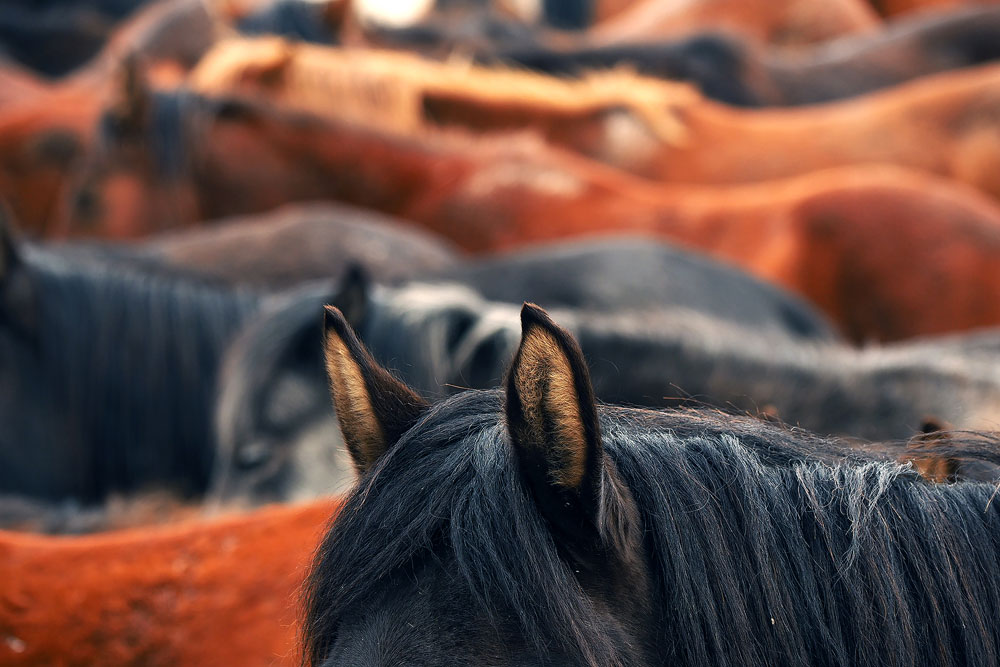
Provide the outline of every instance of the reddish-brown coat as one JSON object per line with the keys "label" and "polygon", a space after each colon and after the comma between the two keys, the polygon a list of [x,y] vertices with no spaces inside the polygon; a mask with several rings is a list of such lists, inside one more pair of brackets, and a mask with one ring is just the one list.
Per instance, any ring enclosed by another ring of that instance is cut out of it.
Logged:
{"label": "reddish-brown coat", "polygon": [[313,552],[338,504],[326,500],[303,506],[274,506],[244,515],[180,524],[163,528],[133,530],[75,538],[62,538],[0,532],[0,664],[9,665],[264,665],[295,664],[298,593]]}

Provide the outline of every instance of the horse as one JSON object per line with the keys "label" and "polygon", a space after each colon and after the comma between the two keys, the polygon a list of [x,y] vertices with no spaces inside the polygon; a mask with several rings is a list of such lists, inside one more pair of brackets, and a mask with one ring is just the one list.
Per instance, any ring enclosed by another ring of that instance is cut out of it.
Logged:
{"label": "horse", "polygon": [[102,107],[102,101],[90,91],[58,87],[52,88],[46,86],[38,88],[35,94],[0,107],[0,198],[5,202],[25,231],[33,235],[45,235],[54,223],[60,194],[81,158],[86,154],[91,134]]}
{"label": "horse", "polygon": [[[306,665],[417,664],[735,665],[874,664],[890,655],[901,664],[993,664],[1000,653],[1000,631],[991,620],[1000,609],[1000,507],[989,501],[996,492],[993,483],[929,484],[912,467],[844,448],[842,444],[762,422],[695,411],[659,412],[597,404],[582,354],[574,339],[536,306],[523,307],[521,341],[502,389],[463,393],[431,406],[372,359],[336,309],[327,309],[324,345],[333,401],[348,450],[360,477],[317,552],[306,587],[302,647]],[[995,458],[996,437],[983,434],[961,445]]]}
{"label": "horse", "polygon": [[153,274],[35,244],[15,241],[7,224],[0,235],[0,362],[4,379],[0,399],[0,493],[54,501],[98,502],[110,494],[161,488],[188,497],[204,493],[215,458],[215,441],[210,417],[217,367],[228,342],[261,299],[255,292],[222,288],[184,277]]}
{"label": "horse", "polygon": [[782,50],[757,48],[734,35],[708,32],[661,42],[613,44],[605,46],[554,49],[540,45],[486,52],[480,59],[487,63],[510,63],[553,75],[580,76],[588,70],[627,66],[644,75],[694,83],[707,98],[734,105],[755,107],[807,105],[853,97],[897,85],[920,76],[983,64],[1000,58],[1000,7],[973,7],[941,14],[921,15],[888,23],[883,31],[850,35],[809,47],[803,47],[790,54]]}
{"label": "horse", "polygon": [[[590,313],[668,311],[673,325],[693,311],[731,323],[740,323],[774,345],[785,339],[834,342],[838,338],[824,319],[800,300],[719,263],[664,244],[632,239],[612,239],[595,243],[560,244],[471,262],[447,271],[436,270],[400,287],[372,285],[362,271],[351,271],[338,283],[321,283],[274,300],[233,340],[223,361],[215,417],[219,457],[207,497],[217,503],[301,500],[343,489],[354,480],[343,452],[332,446],[338,432],[326,398],[326,381],[320,370],[321,342],[317,319],[324,303],[333,303],[346,312],[378,359],[392,364],[405,379],[429,396],[437,395],[442,385],[493,387],[507,360],[502,328],[512,306],[487,301],[481,296],[513,304],[530,297],[553,307],[584,309]],[[601,370],[616,378],[615,359],[626,360],[611,349]]]}
{"label": "horse", "polygon": [[576,82],[527,73],[431,62],[404,54],[359,52],[272,41],[225,45],[207,57],[191,75],[191,87],[206,94],[259,94],[291,108],[392,131],[422,135],[431,127],[490,133],[525,128],[539,132],[547,141],[661,183],[734,184],[782,178],[837,166],[884,163],[928,171],[973,185],[995,197],[1000,196],[1000,149],[994,131],[995,93],[1000,85],[1000,64],[929,76],[860,98],[806,108],[754,110],[736,109],[706,100],[693,87],[614,71],[595,72]]}
{"label": "horse", "polygon": [[340,503],[326,499],[309,504],[266,508],[249,514],[188,521],[164,527],[136,529],[72,538],[0,532],[0,562],[8,579],[4,585],[4,604],[0,606],[0,663],[12,666],[51,664],[98,664],[110,666],[144,664],[237,664],[249,667],[296,664],[296,596],[325,523]]}
{"label": "horse", "polygon": [[[197,224],[200,220],[269,209],[287,201],[325,199],[373,208],[430,229],[474,253],[511,248],[538,241],[615,234],[651,235],[703,250],[808,298],[855,341],[895,339],[1000,324],[1000,279],[992,269],[1000,252],[1000,214],[991,200],[967,188],[926,175],[888,167],[844,168],[779,181],[726,187],[658,186],[555,149],[527,135],[475,140],[451,134],[412,136],[376,131],[237,98],[210,98],[179,91],[146,98],[155,112],[105,115],[102,143],[107,149],[67,192],[59,234],[142,235],[154,229]],[[934,273],[912,270],[916,266],[937,268]]]}
{"label": "horse", "polygon": [[164,234],[127,244],[93,241],[77,241],[59,246],[76,254],[113,257],[116,261],[137,264],[148,271],[158,268],[169,273],[180,272],[219,284],[274,291],[292,288],[308,282],[336,278],[353,266],[359,267],[374,280],[390,284],[434,271],[443,271],[459,262],[458,253],[452,245],[437,237],[400,221],[371,211],[343,205],[319,202],[287,205],[266,213],[207,221],[204,227]]}
{"label": "horse", "polygon": [[669,2],[645,0],[587,30],[585,38],[588,43],[598,45],[672,38],[708,29],[722,28],[762,43],[788,47],[797,47],[826,41],[844,35],[876,32],[882,26],[879,17],[867,3],[859,0],[837,0],[830,2],[783,0],[673,0]]}
{"label": "horse", "polygon": [[917,14],[925,13],[930,14],[947,11],[957,11],[950,8],[960,8],[969,6],[993,4],[993,0],[870,0],[873,7],[882,15],[888,18],[912,13]]}
{"label": "horse", "polygon": [[[602,73],[574,82],[515,70],[481,67],[459,62],[435,62],[413,54],[378,50],[342,49],[295,43],[275,38],[224,41],[206,55],[188,78],[188,86],[203,94],[261,96],[290,108],[379,127],[418,134],[427,129],[449,124],[479,129],[536,127],[548,133],[559,132],[560,123],[602,118],[608,110],[624,106],[649,119],[666,140],[676,137],[676,124],[660,110],[694,93],[685,86],[621,73]],[[464,109],[472,111],[465,120]]]}
{"label": "horse", "polygon": [[[607,402],[654,407],[707,406],[737,414],[767,416],[817,433],[848,438],[855,442],[888,441],[904,443],[924,429],[928,414],[960,430],[1000,428],[1000,386],[994,372],[1000,353],[1000,336],[994,331],[858,350],[828,338],[803,336],[712,313],[711,309],[664,303],[658,308],[595,311],[571,307],[543,289],[533,293],[560,307],[558,316],[577,337],[587,358],[596,396]],[[220,461],[208,497],[215,503],[255,503],[303,499],[344,490],[354,479],[326,402],[327,382],[319,367],[322,345],[315,319],[323,301],[342,308],[373,356],[426,397],[438,397],[462,388],[489,389],[498,386],[519,341],[517,310],[512,303],[493,302],[455,284],[414,282],[400,288],[329,288],[273,308],[244,329],[227,352],[216,415]],[[941,478],[930,466],[945,466],[964,479],[994,479],[997,471],[965,461],[950,461],[932,455],[925,442],[920,452],[930,477]],[[885,449],[899,459],[911,460],[905,448]]]}

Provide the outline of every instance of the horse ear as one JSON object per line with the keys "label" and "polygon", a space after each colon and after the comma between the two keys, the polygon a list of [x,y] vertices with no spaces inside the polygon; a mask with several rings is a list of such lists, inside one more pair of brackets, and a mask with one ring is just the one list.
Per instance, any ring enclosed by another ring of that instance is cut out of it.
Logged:
{"label": "horse ear", "polygon": [[326,306],[324,317],[324,347],[329,384],[334,406],[349,453],[359,474],[363,474],[373,467],[379,458],[415,423],[428,407],[427,403],[415,392],[378,365],[361,343],[341,312],[334,307]]}
{"label": "horse ear", "polygon": [[362,265],[353,262],[347,269],[341,279],[337,294],[331,303],[339,310],[353,328],[360,328],[364,322],[368,312],[371,281],[366,271]]}
{"label": "horse ear", "polygon": [[113,108],[116,120],[124,132],[138,133],[147,125],[152,104],[152,94],[141,63],[137,54],[131,52],[122,61],[119,76],[119,86]]}
{"label": "horse ear", "polygon": [[30,336],[34,334],[38,325],[38,309],[35,286],[28,271],[25,271],[19,243],[16,238],[8,209],[0,202],[0,321],[6,321],[22,333]]}
{"label": "horse ear", "polygon": [[522,472],[544,516],[555,526],[574,536],[590,539],[597,524],[603,451],[594,394],[586,364],[579,346],[572,336],[553,322],[545,311],[536,305],[525,303],[521,312],[522,338],[506,380],[506,412],[507,424]]}
{"label": "horse ear", "polygon": [[910,462],[920,475],[928,481],[936,483],[945,483],[955,481],[958,475],[959,463],[955,458],[943,455],[935,451],[939,445],[947,443],[950,437],[947,432],[949,425],[933,417],[923,419],[920,433],[912,438],[907,444],[905,453],[901,458],[901,462]]}
{"label": "horse ear", "polygon": [[15,271],[21,263],[20,253],[11,226],[6,206],[0,204],[0,283],[5,283],[7,280]]}

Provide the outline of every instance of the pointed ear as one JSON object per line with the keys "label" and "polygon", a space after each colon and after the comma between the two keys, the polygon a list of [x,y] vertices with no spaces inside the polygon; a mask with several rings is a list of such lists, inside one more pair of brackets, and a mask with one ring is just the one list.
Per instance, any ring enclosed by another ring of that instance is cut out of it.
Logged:
{"label": "pointed ear", "polygon": [[509,432],[524,476],[543,514],[553,526],[575,537],[593,539],[600,505],[601,473],[603,453],[595,399],[587,367],[579,346],[570,334],[555,324],[544,310],[535,305],[525,303],[521,312],[522,338],[506,380],[506,415]]}
{"label": "pointed ear", "polygon": [[359,474],[363,474],[373,467],[379,458],[415,423],[428,407],[427,403],[416,393],[377,364],[361,343],[340,310],[326,305],[324,317],[324,347],[329,384],[334,406],[349,453]]}
{"label": "pointed ear", "polygon": [[5,283],[21,264],[20,253],[11,226],[9,214],[5,205],[0,204],[0,283]]}
{"label": "pointed ear", "polygon": [[333,304],[343,315],[351,326],[356,329],[361,328],[368,312],[371,281],[365,269],[360,264],[352,263],[347,269],[341,279],[337,294],[333,300]]}
{"label": "pointed ear", "polygon": [[8,324],[21,334],[31,339],[37,331],[39,318],[35,286],[29,271],[25,270],[25,266],[21,254],[20,245],[16,237],[9,212],[5,204],[0,203],[0,321]]}
{"label": "pointed ear", "polygon": [[910,462],[918,472],[925,480],[935,483],[947,483],[956,481],[959,470],[959,463],[955,458],[947,456],[936,450],[950,438],[947,431],[951,426],[931,416],[923,420],[921,427],[921,433],[911,438],[907,444],[905,454],[900,457],[901,462]]}
{"label": "pointed ear", "polygon": [[134,135],[141,133],[149,121],[149,116],[152,105],[152,94],[145,76],[138,54],[130,53],[123,59],[118,76],[119,80],[116,94],[112,107],[113,118],[117,125],[118,133]]}

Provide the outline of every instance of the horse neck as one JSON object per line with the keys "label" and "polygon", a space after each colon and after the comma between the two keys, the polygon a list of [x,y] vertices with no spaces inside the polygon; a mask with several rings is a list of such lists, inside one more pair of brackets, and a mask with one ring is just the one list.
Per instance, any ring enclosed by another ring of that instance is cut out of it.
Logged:
{"label": "horse neck", "polygon": [[[50,363],[51,386],[62,386],[65,417],[77,429],[80,444],[91,458],[104,491],[130,490],[156,482],[174,483],[186,492],[203,492],[214,458],[214,441],[210,428],[210,410],[218,364],[226,343],[254,306],[256,298],[251,294],[229,293],[166,278],[112,273],[113,269],[98,264],[74,266],[67,271],[41,269],[38,273],[45,307],[44,321],[53,323],[43,328],[43,336],[52,336],[42,344]],[[66,332],[77,332],[67,340]]]}
{"label": "horse neck", "polygon": [[[253,123],[247,130],[265,138],[262,149],[279,158],[282,163],[301,167],[302,171],[290,176],[283,192],[275,192],[276,203],[287,200],[290,195],[297,199],[312,198],[332,199],[404,216],[412,205],[474,168],[474,159],[458,151],[441,150],[434,142],[413,140],[352,126],[348,124],[303,117],[288,118],[262,118],[260,123]],[[221,164],[233,156],[217,153],[210,160]],[[229,186],[235,189],[241,184],[233,183]],[[210,199],[211,193],[202,192]]]}
{"label": "horse neck", "polygon": [[[714,406],[754,414],[772,405],[780,419],[818,433],[852,436],[869,440],[905,440],[912,436],[926,414],[933,414],[962,427],[984,427],[971,421],[988,415],[991,407],[1000,404],[1000,386],[993,377],[974,373],[973,364],[939,349],[905,345],[859,351],[837,344],[793,340],[777,334],[757,335],[737,326],[682,313],[631,328],[627,317],[581,319],[577,327],[578,338],[589,359],[619,359],[615,372],[603,372],[597,365],[593,377],[599,398],[613,403],[644,404],[655,407],[700,400],[707,395],[725,399]],[[817,415],[816,404],[830,407]]]}

